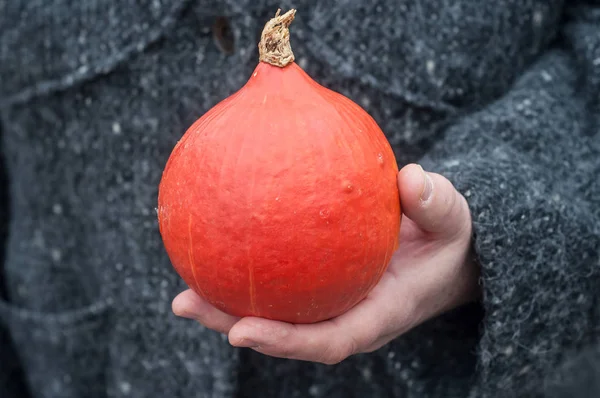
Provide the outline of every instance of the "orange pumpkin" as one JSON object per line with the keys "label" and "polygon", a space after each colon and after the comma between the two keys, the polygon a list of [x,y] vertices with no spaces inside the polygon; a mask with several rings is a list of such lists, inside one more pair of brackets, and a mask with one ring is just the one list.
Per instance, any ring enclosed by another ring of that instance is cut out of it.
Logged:
{"label": "orange pumpkin", "polygon": [[191,126],[175,147],[166,165],[159,189],[158,216],[161,235],[172,265],[191,289],[220,310],[236,316],[255,316],[295,323],[312,323],[340,315],[364,299],[380,279],[397,247],[401,216],[397,183],[398,168],[392,149],[375,121],[353,101],[316,83],[295,62],[289,43],[289,26],[296,12],[292,10],[269,21],[265,27],[260,44],[260,61],[250,79],[240,90],[211,109]]}

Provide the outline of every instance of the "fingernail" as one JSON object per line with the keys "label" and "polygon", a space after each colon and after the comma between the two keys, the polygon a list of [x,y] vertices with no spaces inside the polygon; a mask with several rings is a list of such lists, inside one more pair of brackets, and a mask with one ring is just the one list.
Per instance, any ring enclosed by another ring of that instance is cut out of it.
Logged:
{"label": "fingernail", "polygon": [[426,201],[430,198],[433,188],[433,183],[429,175],[425,172],[423,168],[419,165],[420,168],[422,172],[424,181],[424,185],[423,190],[420,196],[420,200],[424,202]]}
{"label": "fingernail", "polygon": [[259,347],[259,344],[253,340],[251,339],[243,338],[236,342],[235,345],[236,347],[240,347],[255,348]]}
{"label": "fingernail", "polygon": [[173,313],[175,316],[186,319],[197,319],[197,316],[194,314],[188,311],[184,310],[183,311],[179,310],[175,311],[174,309]]}
{"label": "fingernail", "polygon": [[172,313],[176,316],[182,318],[190,318],[190,316],[187,311],[183,310],[179,305],[173,305],[175,304],[175,300],[172,304]]}
{"label": "fingernail", "polygon": [[186,319],[197,320],[195,321],[201,322],[201,320],[205,314],[199,313],[195,311],[185,307],[181,308],[177,307],[172,309],[175,316]]}

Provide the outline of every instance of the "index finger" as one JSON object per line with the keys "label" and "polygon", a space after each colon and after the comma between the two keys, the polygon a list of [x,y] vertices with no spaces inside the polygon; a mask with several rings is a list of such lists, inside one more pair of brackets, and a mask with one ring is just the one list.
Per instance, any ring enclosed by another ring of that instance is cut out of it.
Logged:
{"label": "index finger", "polygon": [[332,364],[338,363],[352,355],[373,350],[383,336],[388,336],[392,330],[398,329],[399,318],[404,318],[406,330],[410,327],[408,322],[410,310],[406,303],[399,302],[392,276],[386,273],[382,280],[368,297],[352,309],[339,317],[313,324],[293,324],[253,317],[243,318],[230,329],[229,338],[231,344],[238,347],[249,347],[264,354],[276,357]]}

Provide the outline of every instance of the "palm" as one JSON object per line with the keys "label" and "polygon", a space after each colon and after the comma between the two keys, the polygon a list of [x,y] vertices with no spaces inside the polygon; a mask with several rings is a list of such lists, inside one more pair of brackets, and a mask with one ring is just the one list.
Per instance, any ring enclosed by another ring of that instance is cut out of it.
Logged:
{"label": "palm", "polygon": [[[331,320],[338,323],[344,318],[352,317],[354,313],[362,314],[388,307],[393,303],[398,318],[395,325],[402,324],[401,328],[384,328],[382,335],[361,351],[367,352],[378,348],[387,343],[391,338],[401,334],[428,318],[446,310],[460,300],[460,291],[448,288],[448,281],[455,280],[456,270],[468,262],[469,252],[470,227],[451,237],[426,231],[420,228],[414,221],[403,215],[399,240],[399,247],[393,256],[387,269],[379,283],[364,300],[339,319]],[[436,298],[425,300],[421,300],[422,291],[434,291]],[[429,285],[423,290],[423,283]]]}

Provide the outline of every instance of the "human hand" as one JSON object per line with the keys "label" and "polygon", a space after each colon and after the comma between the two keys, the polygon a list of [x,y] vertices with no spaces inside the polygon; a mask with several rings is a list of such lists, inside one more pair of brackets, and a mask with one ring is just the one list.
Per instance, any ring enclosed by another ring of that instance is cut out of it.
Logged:
{"label": "human hand", "polygon": [[403,215],[400,234],[400,245],[382,279],[366,298],[347,312],[333,319],[313,324],[293,324],[253,317],[240,318],[228,315],[213,307],[189,289],[173,300],[173,312],[178,316],[194,319],[206,327],[227,334],[233,346],[251,348],[266,355],[331,364],[337,363],[354,354],[374,351],[424,321],[479,297],[478,269],[472,259],[471,246],[471,217],[466,201],[447,179],[437,174],[424,172],[420,166],[412,164],[405,167],[397,174]]}

